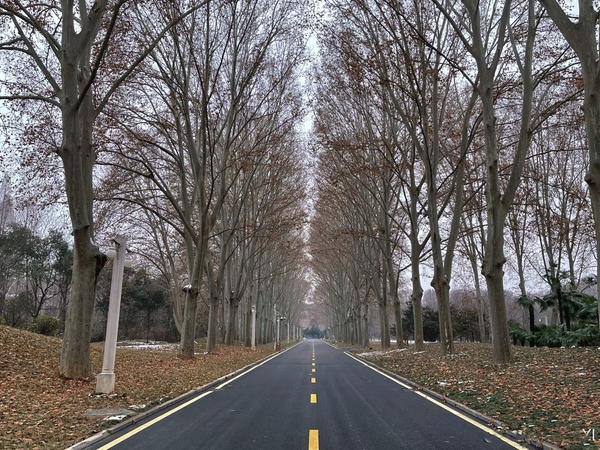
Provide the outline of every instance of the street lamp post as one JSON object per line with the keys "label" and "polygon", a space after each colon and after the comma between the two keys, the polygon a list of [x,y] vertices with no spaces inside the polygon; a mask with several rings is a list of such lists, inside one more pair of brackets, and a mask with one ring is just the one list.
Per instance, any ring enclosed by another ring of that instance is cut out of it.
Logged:
{"label": "street lamp post", "polygon": [[274,313],[274,327],[273,331],[274,335],[273,337],[274,345],[274,350],[277,350],[277,346],[278,344],[277,339],[278,325],[277,312],[276,305],[273,305]]}
{"label": "street lamp post", "polygon": [[256,350],[256,306],[253,305],[251,308],[251,346],[252,350]]}
{"label": "street lamp post", "polygon": [[96,392],[108,394],[114,392],[115,378],[114,371],[118,330],[123,277],[124,268],[126,264],[126,249],[127,239],[122,236],[118,235],[114,237],[115,250],[107,252],[107,256],[113,257],[113,264],[111,286],[106,333],[104,347],[102,372],[97,377]]}
{"label": "street lamp post", "polygon": [[277,317],[276,331],[276,335],[275,342],[276,340],[276,345],[275,349],[278,350],[280,349],[280,329],[281,317]]}

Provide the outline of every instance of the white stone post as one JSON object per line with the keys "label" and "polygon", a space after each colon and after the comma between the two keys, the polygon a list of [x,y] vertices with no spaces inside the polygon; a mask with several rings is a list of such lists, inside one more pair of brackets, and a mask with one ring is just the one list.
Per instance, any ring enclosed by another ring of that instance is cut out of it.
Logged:
{"label": "white stone post", "polygon": [[276,305],[273,306],[274,310],[274,331],[273,329],[274,337],[273,335],[274,341],[274,350],[277,350],[277,333],[278,327],[277,312]]}
{"label": "white stone post", "polygon": [[251,346],[252,350],[256,350],[256,307],[252,305],[251,310]]}
{"label": "white stone post", "polygon": [[281,317],[277,317],[276,336],[276,348],[278,351],[281,347],[281,331],[280,333],[281,326],[281,322],[282,318]]}
{"label": "white stone post", "polygon": [[[114,371],[119,320],[121,296],[126,255],[126,245],[127,241],[125,237],[117,235],[114,239],[115,244],[109,305],[103,357],[103,365],[102,372],[97,377],[96,392],[108,394],[114,392],[115,378]],[[113,255],[109,252],[109,257]]]}
{"label": "white stone post", "polygon": [[289,344],[290,338],[290,325],[288,320],[287,325],[287,341]]}

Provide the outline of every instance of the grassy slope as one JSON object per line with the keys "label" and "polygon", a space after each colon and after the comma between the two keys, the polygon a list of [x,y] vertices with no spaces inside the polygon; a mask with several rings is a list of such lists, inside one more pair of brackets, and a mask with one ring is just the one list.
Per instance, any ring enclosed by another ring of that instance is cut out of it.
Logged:
{"label": "grassy slope", "polygon": [[[178,359],[174,353],[125,349],[118,349],[116,372],[117,376],[116,395],[109,398],[93,396],[95,381],[75,381],[62,379],[57,372],[61,340],[7,327],[0,325],[0,449],[64,448],[106,427],[101,419],[93,419],[85,416],[85,410],[109,407],[125,407],[142,404],[150,405],[176,396],[204,384],[263,357],[273,351],[267,347],[260,348],[255,352],[239,347],[223,347],[214,355],[201,355],[191,362]],[[100,372],[102,352],[100,346],[94,345],[91,350],[94,373]]]}

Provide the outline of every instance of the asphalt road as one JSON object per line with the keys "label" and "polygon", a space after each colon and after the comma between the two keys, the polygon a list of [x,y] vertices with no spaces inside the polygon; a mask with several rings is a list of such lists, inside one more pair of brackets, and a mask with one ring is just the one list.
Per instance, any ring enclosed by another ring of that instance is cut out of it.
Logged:
{"label": "asphalt road", "polygon": [[522,448],[467,420],[370,368],[320,340],[307,340],[245,374],[188,400],[187,405],[161,412],[138,425],[128,428],[94,445],[94,449],[236,449],[307,449],[311,450],[408,449],[499,449]]}

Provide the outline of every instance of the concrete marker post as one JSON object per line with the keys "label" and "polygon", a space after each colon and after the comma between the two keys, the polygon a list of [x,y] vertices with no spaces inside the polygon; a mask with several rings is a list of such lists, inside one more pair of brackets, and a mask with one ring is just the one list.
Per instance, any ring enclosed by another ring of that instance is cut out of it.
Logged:
{"label": "concrete marker post", "polygon": [[253,305],[251,308],[251,346],[252,350],[256,350],[256,306]]}
{"label": "concrete marker post", "polygon": [[276,317],[276,340],[275,338],[276,344],[275,349],[278,350],[280,349],[280,325],[281,321],[279,317]]}
{"label": "concrete marker post", "polygon": [[273,326],[274,324],[273,334],[274,350],[277,350],[277,334],[278,328],[277,311],[275,303],[273,306],[274,316],[274,321]]}
{"label": "concrete marker post", "polygon": [[125,264],[127,239],[123,236],[118,235],[114,237],[115,247],[113,262],[111,285],[106,333],[104,347],[102,372],[97,377],[96,392],[107,394],[114,392],[115,380],[115,376],[114,372],[118,331],[121,298],[123,279],[123,275]]}

